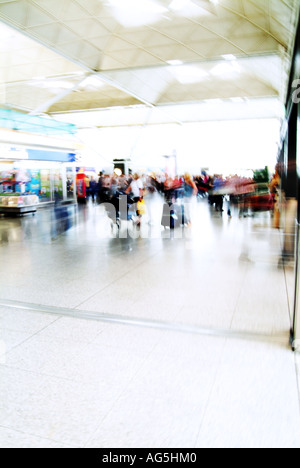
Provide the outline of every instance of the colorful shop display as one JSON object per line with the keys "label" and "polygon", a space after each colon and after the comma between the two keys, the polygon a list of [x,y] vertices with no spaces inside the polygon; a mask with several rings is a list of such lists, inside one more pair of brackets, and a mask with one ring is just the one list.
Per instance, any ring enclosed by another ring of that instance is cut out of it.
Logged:
{"label": "colorful shop display", "polygon": [[50,179],[51,177],[50,170],[46,169],[47,170],[41,170],[40,173],[40,198],[41,202],[49,202],[51,199],[51,186]]}
{"label": "colorful shop display", "polygon": [[22,193],[20,194],[29,193],[34,194],[39,197],[41,188],[40,177],[40,170],[13,170],[11,171],[0,172],[0,193]]}
{"label": "colorful shop display", "polygon": [[75,201],[74,185],[75,175],[75,170],[71,167],[66,167],[62,164],[49,168],[42,169],[38,168],[31,169],[14,167],[14,163],[11,163],[11,170],[1,170],[1,163],[0,166],[0,206],[16,206],[32,204],[40,204],[61,201]]}
{"label": "colorful shop display", "polygon": [[22,207],[35,206],[39,204],[39,197],[35,195],[28,195],[20,196],[17,194],[12,195],[14,196],[8,195],[4,195],[0,196],[0,206],[5,207]]}
{"label": "colorful shop display", "polygon": [[41,195],[41,170],[31,170],[15,169],[11,171],[0,172],[0,194],[13,194],[32,194],[38,197]]}
{"label": "colorful shop display", "polygon": [[[75,165],[76,161],[76,153],[65,150],[58,146],[57,150],[37,145],[35,149],[20,144],[12,145],[0,142],[0,213],[7,212],[9,207],[16,210],[20,207],[34,206],[38,204],[53,203],[76,203],[76,169]],[[9,124],[11,117],[18,118],[18,122],[24,123],[20,115],[14,116],[10,113],[7,113],[8,123]],[[46,125],[46,120],[37,123]],[[73,133],[73,126],[67,128],[72,131]]]}
{"label": "colorful shop display", "polygon": [[29,191],[37,196],[40,196],[41,186],[41,172],[38,170],[32,170],[30,171],[29,172],[30,180]]}

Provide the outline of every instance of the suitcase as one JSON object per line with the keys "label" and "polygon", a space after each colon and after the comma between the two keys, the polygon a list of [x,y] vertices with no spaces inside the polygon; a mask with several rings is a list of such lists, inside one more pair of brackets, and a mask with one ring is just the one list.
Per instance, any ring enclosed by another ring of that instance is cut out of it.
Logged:
{"label": "suitcase", "polygon": [[171,223],[172,225],[171,218],[171,206],[167,203],[165,203],[163,207],[162,221],[161,222],[162,226],[166,228],[168,227],[171,228]]}
{"label": "suitcase", "polygon": [[161,223],[165,228],[169,228],[172,230],[181,226],[184,225],[184,207],[183,205],[171,204],[165,203],[163,208],[162,223]]}

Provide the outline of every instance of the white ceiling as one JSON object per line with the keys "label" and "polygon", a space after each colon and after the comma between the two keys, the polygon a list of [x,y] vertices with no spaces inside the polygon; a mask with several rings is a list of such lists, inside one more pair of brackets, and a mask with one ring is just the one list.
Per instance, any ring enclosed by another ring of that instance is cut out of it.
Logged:
{"label": "white ceiling", "polygon": [[0,0],[0,106],[37,114],[47,113],[82,126],[99,126],[175,122],[233,118],[282,117],[282,105],[285,101],[295,34],[299,16],[299,0],[9,0]]}

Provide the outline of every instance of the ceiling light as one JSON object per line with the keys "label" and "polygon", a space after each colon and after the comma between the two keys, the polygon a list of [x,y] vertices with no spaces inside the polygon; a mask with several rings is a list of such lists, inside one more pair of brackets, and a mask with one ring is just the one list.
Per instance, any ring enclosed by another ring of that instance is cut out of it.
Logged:
{"label": "ceiling light", "polygon": [[113,6],[117,8],[128,8],[132,7],[140,9],[146,9],[148,13],[149,12],[153,12],[157,13],[159,12],[166,11],[166,8],[163,7],[154,1],[150,0],[126,0],[126,5],[124,5],[124,0],[109,0],[109,3]]}
{"label": "ceiling light", "polygon": [[68,82],[70,81],[56,80],[40,80],[36,79],[29,83],[32,86],[34,86],[47,89],[71,89],[75,86],[74,83]]}
{"label": "ceiling light", "polygon": [[227,79],[235,78],[237,74],[241,73],[240,72],[240,68],[237,64],[227,63],[223,63],[218,65],[212,69],[211,74],[216,77]]}
{"label": "ceiling light", "polygon": [[46,88],[54,88],[67,89],[71,89],[74,87],[74,83],[69,82],[65,81],[48,81],[50,82],[46,82],[45,85]]}
{"label": "ceiling light", "polygon": [[180,60],[170,60],[166,62],[168,63],[167,64],[171,65],[172,66],[176,66],[183,65],[183,62]]}
{"label": "ceiling light", "polygon": [[104,82],[99,79],[101,78],[91,75],[93,76],[89,76],[81,83],[80,87],[85,88],[100,88],[104,86]]}
{"label": "ceiling light", "polygon": [[190,84],[200,82],[204,80],[209,76],[208,73],[198,67],[194,66],[181,66],[177,67],[173,67],[175,68],[171,70],[176,79],[182,84]]}
{"label": "ceiling light", "polygon": [[230,99],[231,101],[231,102],[238,104],[241,103],[245,103],[245,100],[243,98],[239,97],[235,97]]}
{"label": "ceiling light", "polygon": [[231,54],[226,54],[228,55],[224,55],[222,56],[224,60],[229,61],[233,61],[237,60],[237,57]]}
{"label": "ceiling light", "polygon": [[117,168],[117,169],[114,170],[114,174],[119,177],[123,176],[122,175],[122,170]]}
{"label": "ceiling light", "polygon": [[175,13],[175,14],[182,15],[189,17],[210,16],[213,14],[208,10],[204,8],[202,8],[199,4],[192,0],[172,0],[169,6],[169,9]]}
{"label": "ceiling light", "polygon": [[215,99],[208,99],[204,100],[205,105],[206,104],[213,105],[219,105],[224,103],[225,102],[221,99],[217,99],[219,98]]}
{"label": "ceiling light", "polygon": [[109,0],[109,4],[113,9],[115,18],[119,23],[125,27],[138,27],[143,25],[150,24],[157,21],[161,18],[161,15],[169,11],[164,7],[152,0],[126,0],[126,2],[123,0]]}
{"label": "ceiling light", "polygon": [[173,0],[170,5],[169,7],[171,10],[178,11],[182,9],[187,6],[190,2],[190,0]]}

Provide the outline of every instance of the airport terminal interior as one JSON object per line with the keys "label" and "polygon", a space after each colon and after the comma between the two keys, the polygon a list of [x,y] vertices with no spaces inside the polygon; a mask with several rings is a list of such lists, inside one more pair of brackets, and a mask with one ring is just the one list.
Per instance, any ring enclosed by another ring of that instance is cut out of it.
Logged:
{"label": "airport terminal interior", "polygon": [[5,0],[0,2],[0,448],[192,449],[211,448],[300,448],[300,330],[299,273],[300,243],[299,175],[300,155],[300,5],[298,0]]}

